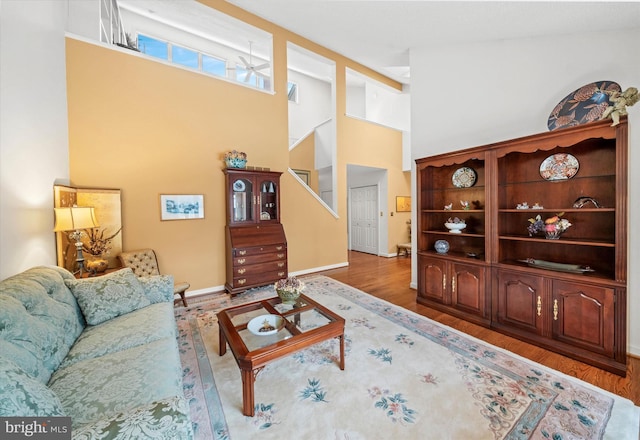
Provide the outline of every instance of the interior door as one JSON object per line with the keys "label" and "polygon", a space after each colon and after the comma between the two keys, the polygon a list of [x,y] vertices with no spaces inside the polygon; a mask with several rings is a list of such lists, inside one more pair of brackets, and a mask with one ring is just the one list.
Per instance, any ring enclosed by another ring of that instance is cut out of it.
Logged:
{"label": "interior door", "polygon": [[378,255],[378,189],[377,185],[369,186],[351,188],[350,193],[350,218],[351,228],[350,238],[352,250]]}

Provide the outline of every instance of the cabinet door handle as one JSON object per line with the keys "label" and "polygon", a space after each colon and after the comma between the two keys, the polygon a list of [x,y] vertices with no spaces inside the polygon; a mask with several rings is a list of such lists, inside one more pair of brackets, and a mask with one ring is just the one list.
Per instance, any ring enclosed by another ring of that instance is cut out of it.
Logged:
{"label": "cabinet door handle", "polygon": [[246,259],[242,258],[237,260],[238,264],[242,264],[241,265],[245,263],[246,261]]}
{"label": "cabinet door handle", "polygon": [[541,296],[538,296],[537,301],[537,316],[541,316],[542,305]]}
{"label": "cabinet door handle", "polygon": [[443,280],[442,284],[443,288],[443,291],[446,291],[447,282],[446,281],[446,275],[443,275]]}
{"label": "cabinet door handle", "polygon": [[245,273],[246,272],[246,268],[241,268],[243,269],[239,269],[238,268],[237,273],[241,275]]}
{"label": "cabinet door handle", "polygon": [[556,320],[558,319],[558,300],[556,299],[554,299],[553,308],[553,319]]}
{"label": "cabinet door handle", "polygon": [[239,250],[238,253],[240,255],[246,255],[247,251],[245,250]]}
{"label": "cabinet door handle", "polygon": [[452,277],[451,283],[452,287],[452,293],[456,294],[455,293],[456,289],[456,282],[455,275],[453,276]]}

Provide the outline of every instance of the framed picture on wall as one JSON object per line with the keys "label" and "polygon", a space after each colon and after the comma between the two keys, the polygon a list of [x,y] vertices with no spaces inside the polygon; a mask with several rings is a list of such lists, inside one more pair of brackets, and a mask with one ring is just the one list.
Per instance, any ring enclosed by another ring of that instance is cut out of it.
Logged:
{"label": "framed picture on wall", "polygon": [[294,173],[307,185],[309,185],[310,171],[308,170],[293,169]]}
{"label": "framed picture on wall", "polygon": [[204,219],[204,212],[203,195],[188,195],[164,194],[160,196],[160,202],[161,220],[177,220],[200,219]]}
{"label": "framed picture on wall", "polygon": [[411,212],[411,197],[409,196],[397,196],[396,199],[396,212]]}

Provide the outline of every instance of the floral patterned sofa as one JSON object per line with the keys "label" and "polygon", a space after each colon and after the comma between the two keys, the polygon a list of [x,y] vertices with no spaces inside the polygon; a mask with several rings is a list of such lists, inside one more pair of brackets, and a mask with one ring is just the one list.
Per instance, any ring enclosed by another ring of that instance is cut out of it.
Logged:
{"label": "floral patterned sofa", "polygon": [[182,371],[176,337],[177,333],[173,310],[173,277],[165,275],[138,279],[130,269],[123,269],[97,278],[77,279],[69,272],[59,267],[39,266],[0,281],[0,416],[71,416],[73,439],[132,438],[189,439],[193,437],[188,407],[182,389]]}

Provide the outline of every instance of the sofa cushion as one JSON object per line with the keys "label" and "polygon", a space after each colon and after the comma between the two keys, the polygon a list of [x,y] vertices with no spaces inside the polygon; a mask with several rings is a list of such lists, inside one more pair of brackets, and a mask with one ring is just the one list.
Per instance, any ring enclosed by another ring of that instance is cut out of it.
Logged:
{"label": "sofa cushion", "polygon": [[172,337],[158,340],[133,348],[78,362],[56,371],[52,376],[49,386],[58,396],[67,415],[72,418],[72,427],[75,428],[101,418],[109,418],[121,412],[126,412],[152,402],[170,397],[183,395],[182,382],[182,372],[176,338]]}
{"label": "sofa cushion", "polygon": [[28,374],[44,383],[48,381],[52,372],[57,369],[72,345],[84,328],[84,320],[73,296],[63,281],[73,279],[73,275],[62,268],[41,266],[35,267],[6,279],[0,282],[0,353],[11,359]]}
{"label": "sofa cushion", "polygon": [[145,295],[142,285],[131,269],[127,268],[100,277],[81,279],[65,280],[65,282],[77,300],[87,323],[91,325],[96,325],[113,318],[147,306],[151,304]]}
{"label": "sofa cushion", "polygon": [[177,331],[172,303],[158,303],[112,319],[97,326],[88,326],[78,339],[61,365],[61,367],[66,367],[80,361],[101,356],[130,348],[163,338],[177,337]]}
{"label": "sofa cushion", "polygon": [[65,415],[58,397],[43,383],[27,374],[17,365],[12,361],[6,358],[0,357],[0,417],[29,416],[37,417],[58,416],[63,416]]}
{"label": "sofa cushion", "polygon": [[158,276],[140,277],[139,279],[143,286],[145,294],[152,304],[163,302],[173,302],[174,294],[174,288],[173,290],[174,283],[172,275],[156,275]]}

